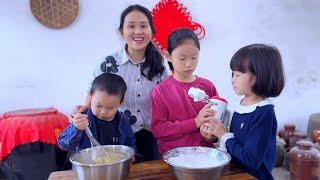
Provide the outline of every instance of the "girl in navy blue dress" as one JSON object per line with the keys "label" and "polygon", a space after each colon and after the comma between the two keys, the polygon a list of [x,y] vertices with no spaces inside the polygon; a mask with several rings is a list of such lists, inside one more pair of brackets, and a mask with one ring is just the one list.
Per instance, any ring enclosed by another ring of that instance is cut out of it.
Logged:
{"label": "girl in navy blue dress", "polygon": [[[223,150],[227,151],[232,157],[233,162],[240,165],[245,170],[258,179],[273,179],[271,174],[275,161],[277,121],[274,109],[274,106],[269,97],[276,97],[280,95],[285,83],[281,56],[276,47],[260,44],[253,44],[242,48],[235,53],[231,60],[230,66],[232,70],[232,84],[234,92],[238,95],[243,95],[243,98],[233,114],[230,126],[230,133],[220,121],[216,119],[210,124],[205,124],[201,127],[202,135],[215,136],[219,138],[219,147]],[[209,128],[212,123],[214,128]]]}

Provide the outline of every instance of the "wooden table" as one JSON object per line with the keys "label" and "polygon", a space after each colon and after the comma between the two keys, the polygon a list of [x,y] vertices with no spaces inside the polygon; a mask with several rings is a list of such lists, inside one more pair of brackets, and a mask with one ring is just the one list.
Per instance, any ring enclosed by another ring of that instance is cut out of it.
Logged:
{"label": "wooden table", "polygon": [[[131,170],[129,175],[129,179],[141,179],[145,180],[150,179],[155,180],[153,179],[164,180],[176,180],[175,176],[173,172],[170,168],[165,162],[161,160],[156,160],[158,161],[149,161],[141,163],[137,163],[132,165]],[[222,180],[229,180],[233,179],[240,180],[250,180],[254,179],[252,176],[237,167],[237,166],[233,164],[229,164],[223,168],[222,174],[220,178]],[[52,172],[49,177],[49,180],[75,180],[77,179],[76,172],[71,170],[67,171],[62,171]]]}

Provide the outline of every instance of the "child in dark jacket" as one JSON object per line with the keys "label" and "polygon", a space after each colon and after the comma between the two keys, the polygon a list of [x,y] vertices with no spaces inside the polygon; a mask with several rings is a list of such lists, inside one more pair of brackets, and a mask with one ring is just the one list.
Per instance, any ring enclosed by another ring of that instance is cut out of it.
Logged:
{"label": "child in dark jacket", "polygon": [[85,114],[77,114],[71,118],[72,123],[63,131],[59,138],[58,143],[61,148],[65,150],[74,152],[91,147],[89,139],[84,130],[88,126],[94,136],[101,145],[124,145],[129,146],[136,150],[135,139],[130,123],[126,116],[121,112],[118,111],[118,107],[122,104],[127,87],[123,79],[119,75],[108,73],[104,73],[96,77],[92,84],[90,95],[92,99],[91,106]]}

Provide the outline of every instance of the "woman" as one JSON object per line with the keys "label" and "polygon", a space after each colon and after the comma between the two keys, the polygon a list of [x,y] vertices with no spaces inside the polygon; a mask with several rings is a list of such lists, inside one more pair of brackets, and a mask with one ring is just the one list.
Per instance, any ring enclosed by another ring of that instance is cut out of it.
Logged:
{"label": "woman", "polygon": [[[120,24],[118,29],[121,36],[125,43],[125,47],[110,56],[107,56],[98,66],[94,73],[95,77],[104,72],[109,72],[118,74],[124,79],[127,85],[128,89],[120,109],[129,119],[136,137],[137,153],[142,155],[142,160],[151,160],[160,159],[157,143],[150,130],[151,122],[151,91],[153,90],[154,86],[166,78],[167,72],[163,63],[163,58],[151,41],[155,31],[154,25],[150,11],[146,8],[139,5],[131,5],[122,12],[120,19]],[[77,106],[75,111],[84,112],[89,106],[91,99],[89,93],[83,106]]]}

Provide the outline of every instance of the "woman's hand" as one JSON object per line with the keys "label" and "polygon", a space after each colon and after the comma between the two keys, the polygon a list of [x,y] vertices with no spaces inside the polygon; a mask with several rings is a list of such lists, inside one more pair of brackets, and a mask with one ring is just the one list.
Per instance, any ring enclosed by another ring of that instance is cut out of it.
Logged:
{"label": "woman's hand", "polygon": [[73,118],[78,114],[80,114],[84,112],[88,109],[88,106],[80,105],[76,105],[78,106],[75,106],[72,112],[68,118],[69,122],[71,123],[73,122],[72,119]]}
{"label": "woman's hand", "polygon": [[74,116],[79,113],[84,113],[87,109],[88,111],[89,107],[84,105],[78,105],[76,106],[75,106],[71,115],[72,116]]}
{"label": "woman's hand", "polygon": [[208,122],[213,120],[215,115],[215,111],[211,109],[210,110],[211,104],[209,103],[205,105],[199,112],[196,118],[195,119],[196,125],[198,129],[203,123]]}
{"label": "woman's hand", "polygon": [[85,114],[77,113],[79,114],[77,114],[74,116],[70,118],[73,124],[77,129],[82,130],[83,130],[89,125],[88,116]]}
{"label": "woman's hand", "polygon": [[[89,109],[91,102],[91,96],[89,92],[86,97],[85,101],[83,105],[79,105],[75,106],[72,113],[71,112],[71,117],[73,117],[80,113],[83,113]],[[70,119],[69,120],[70,122]]]}

